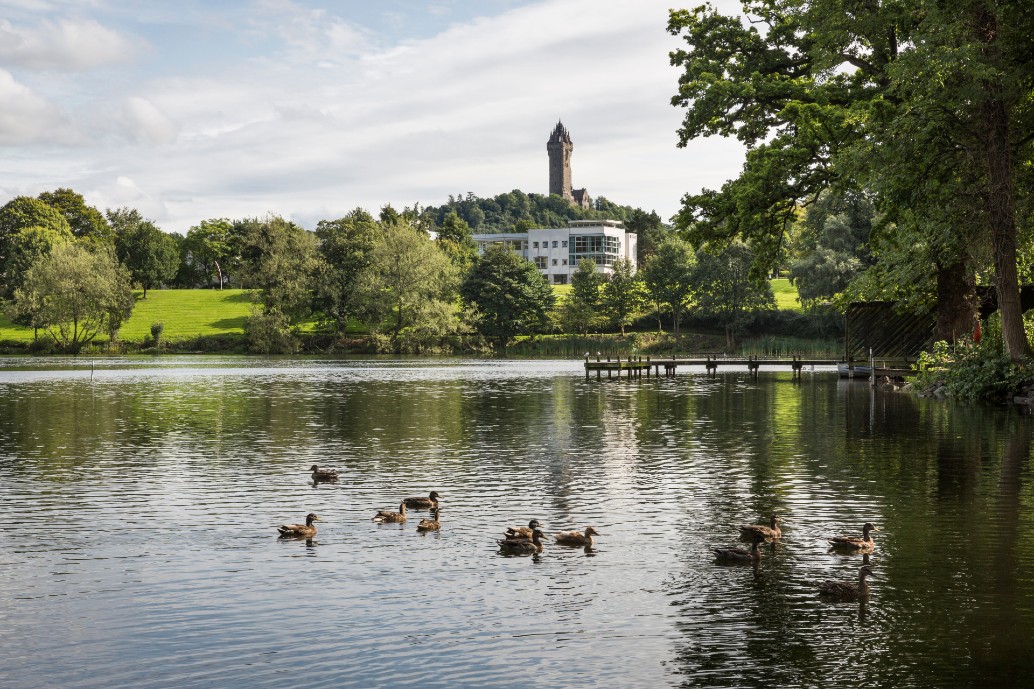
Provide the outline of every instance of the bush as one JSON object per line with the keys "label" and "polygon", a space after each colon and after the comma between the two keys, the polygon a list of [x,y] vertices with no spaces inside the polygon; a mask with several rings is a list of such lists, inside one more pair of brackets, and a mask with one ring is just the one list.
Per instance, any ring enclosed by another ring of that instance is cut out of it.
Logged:
{"label": "bush", "polygon": [[969,400],[1009,401],[1034,383],[1034,373],[1027,365],[1018,365],[1006,354],[1001,332],[1000,315],[994,314],[987,319],[981,340],[978,344],[968,340],[959,341],[953,348],[943,341],[935,343],[932,351],[921,355],[917,374],[913,379],[916,386],[922,390],[940,382],[944,384],[953,397]]}
{"label": "bush", "polygon": [[300,344],[299,340],[291,333],[287,317],[278,310],[260,311],[256,309],[245,320],[244,328],[250,351],[254,353],[265,354],[294,354],[299,350]]}
{"label": "bush", "polygon": [[162,335],[164,331],[164,323],[160,321],[150,324],[150,330],[153,346],[157,348],[160,344]]}

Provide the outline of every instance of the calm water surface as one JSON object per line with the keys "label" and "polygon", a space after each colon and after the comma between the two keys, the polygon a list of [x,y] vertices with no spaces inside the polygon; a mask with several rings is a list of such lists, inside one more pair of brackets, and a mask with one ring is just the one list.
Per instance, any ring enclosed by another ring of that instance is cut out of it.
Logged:
{"label": "calm water surface", "polygon": [[[1031,686],[1028,664],[1034,653],[1034,479],[1030,464],[1032,419],[1016,410],[958,405],[878,392],[818,371],[795,383],[789,371],[763,373],[756,382],[742,372],[641,381],[584,379],[579,362],[329,361],[172,358],[157,360],[0,360],[0,686],[15,689],[63,687],[910,687]],[[866,520],[882,527],[870,562],[877,575],[869,603],[829,603],[816,596],[820,580],[856,578],[862,557],[831,554],[824,538],[858,531]],[[502,557],[493,541],[505,528],[538,517],[550,532],[594,525],[602,534],[592,551],[551,546],[536,557]],[[710,548],[739,544],[738,527],[775,512],[783,516],[784,536],[757,568],[716,565]],[[373,525],[372,514],[434,489],[443,494],[441,533],[425,535],[406,525]],[[299,521],[311,510],[323,518],[315,540],[277,540],[276,524]],[[312,486],[306,471],[312,463],[339,468],[340,483]]]}

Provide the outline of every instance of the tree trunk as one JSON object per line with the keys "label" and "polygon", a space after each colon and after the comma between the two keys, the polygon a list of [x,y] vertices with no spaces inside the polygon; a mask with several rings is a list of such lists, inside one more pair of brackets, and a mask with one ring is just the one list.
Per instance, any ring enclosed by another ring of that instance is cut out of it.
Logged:
{"label": "tree trunk", "polygon": [[[985,199],[992,244],[999,308],[1006,351],[1013,360],[1018,362],[1028,358],[1028,348],[1024,330],[1020,303],[1016,248],[1017,240],[1012,153],[1010,145],[1009,115],[1004,100],[1004,88],[1000,81],[985,80],[983,86],[985,99],[980,106],[980,116],[984,137],[983,144],[988,176],[988,187]],[[999,29],[997,16],[990,8],[978,4],[976,11],[976,30],[991,63],[1000,63]]]}
{"label": "tree trunk", "polygon": [[937,304],[935,334],[935,340],[942,340],[953,343],[958,339],[972,333],[977,315],[975,287],[975,280],[973,274],[967,271],[964,262],[960,260],[948,266],[938,266],[936,277],[937,287]]}

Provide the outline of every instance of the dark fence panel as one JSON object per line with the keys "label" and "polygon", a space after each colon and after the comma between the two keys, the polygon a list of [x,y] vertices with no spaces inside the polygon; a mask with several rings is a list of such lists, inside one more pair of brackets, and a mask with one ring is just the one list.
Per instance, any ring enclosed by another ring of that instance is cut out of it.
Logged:
{"label": "dark fence panel", "polygon": [[845,356],[848,361],[866,361],[871,350],[874,357],[885,358],[914,358],[932,344],[935,322],[934,314],[922,316],[895,313],[893,302],[856,302],[849,306],[846,313],[845,340]]}

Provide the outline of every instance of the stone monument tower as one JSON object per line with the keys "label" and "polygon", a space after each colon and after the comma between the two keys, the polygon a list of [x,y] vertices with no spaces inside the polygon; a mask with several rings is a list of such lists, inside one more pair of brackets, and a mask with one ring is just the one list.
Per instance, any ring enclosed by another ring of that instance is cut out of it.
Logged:
{"label": "stone monument tower", "polygon": [[568,131],[559,120],[547,143],[547,151],[549,159],[549,194],[556,194],[568,201],[576,204],[583,208],[591,208],[591,200],[586,189],[572,189],[571,160],[573,145]]}
{"label": "stone monument tower", "polygon": [[570,162],[573,149],[573,144],[567,130],[559,120],[547,143],[547,149],[549,160],[549,194],[556,194],[570,201],[573,200]]}

